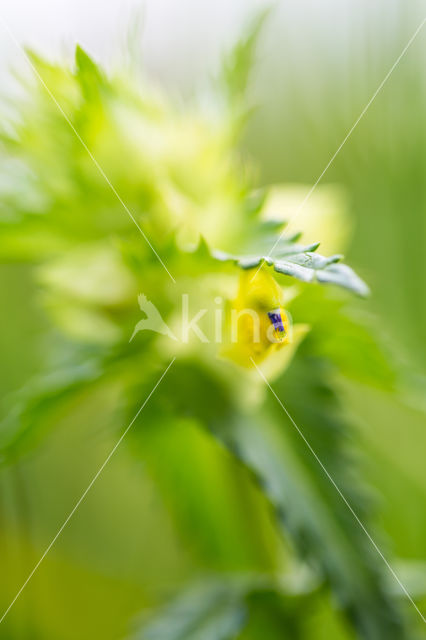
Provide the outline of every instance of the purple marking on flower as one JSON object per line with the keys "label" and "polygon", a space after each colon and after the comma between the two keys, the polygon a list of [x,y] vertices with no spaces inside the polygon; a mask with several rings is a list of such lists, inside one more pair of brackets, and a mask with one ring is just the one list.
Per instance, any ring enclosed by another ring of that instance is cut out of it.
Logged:
{"label": "purple marking on flower", "polygon": [[285,333],[285,330],[282,318],[280,309],[275,309],[269,312],[268,313],[268,317],[270,318],[271,322],[273,325],[275,330],[280,333]]}

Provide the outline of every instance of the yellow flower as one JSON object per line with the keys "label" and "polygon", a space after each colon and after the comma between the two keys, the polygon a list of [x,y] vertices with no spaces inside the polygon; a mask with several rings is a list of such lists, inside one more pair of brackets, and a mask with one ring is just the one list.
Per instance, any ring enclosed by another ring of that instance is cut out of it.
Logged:
{"label": "yellow flower", "polygon": [[[221,355],[244,367],[253,368],[253,362],[258,364],[268,360],[275,362],[274,369],[278,366],[281,371],[280,362],[287,363],[301,338],[306,332],[306,327],[296,327],[294,332],[288,313],[284,310],[284,296],[283,291],[267,268],[263,267],[256,274],[256,269],[241,272],[238,292],[236,297],[229,307],[226,320],[227,345],[221,350]],[[285,357],[282,351],[285,347],[289,348],[289,353]],[[278,354],[283,355],[282,359]]]}

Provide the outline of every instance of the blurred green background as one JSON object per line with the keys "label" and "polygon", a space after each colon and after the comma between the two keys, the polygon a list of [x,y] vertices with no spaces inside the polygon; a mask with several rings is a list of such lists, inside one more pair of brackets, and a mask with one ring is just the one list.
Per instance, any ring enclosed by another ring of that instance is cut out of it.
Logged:
{"label": "blurred green background", "polygon": [[[377,523],[383,531],[383,546],[396,560],[398,571],[412,590],[424,588],[426,561],[426,476],[425,469],[426,425],[424,407],[426,344],[426,121],[426,31],[421,32],[325,175],[321,184],[341,185],[354,230],[345,258],[368,281],[373,293],[369,300],[352,302],[360,314],[374,313],[377,330],[395,354],[409,381],[403,397],[396,398],[360,384],[339,382],[345,405],[356,427],[356,445],[362,453],[362,473],[377,502]],[[143,464],[124,446],[118,450],[102,476],[26,588],[0,629],[1,638],[86,639],[113,639],[125,637],[141,610],[156,606],[189,578],[209,569],[211,548],[229,570],[244,568],[257,545],[240,541],[250,534],[225,523],[234,519],[235,503],[215,505],[224,515],[222,533],[212,521],[207,542],[189,543],[170,514],[161,492]],[[292,11],[279,2],[262,36],[250,99],[258,105],[248,123],[242,146],[258,166],[258,184],[290,183],[309,190],[424,16],[425,4],[400,1],[367,7],[367,3],[301,3]],[[25,458],[1,471],[0,518],[2,575],[0,597],[3,609],[15,594],[115,442],[117,425],[113,426],[114,389],[81,398],[77,406],[65,406],[53,432]],[[1,265],[0,272],[1,316],[0,320],[1,396],[19,389],[39,370],[50,325],[37,303],[38,291],[25,265]],[[324,601],[308,622],[303,638],[352,638],[339,613]],[[235,493],[251,482],[246,472],[235,468],[227,453],[201,433],[191,441],[198,461],[212,446],[223,468],[217,479],[225,485],[228,472]],[[190,94],[202,73],[193,69],[157,69],[148,55],[151,76],[177,93]],[[194,56],[203,45],[194,34],[198,25],[189,19],[190,6],[184,6],[181,29],[194,48]],[[264,511],[265,556],[273,544],[268,515],[255,486],[250,499]],[[162,32],[152,33],[147,19],[147,38],[163,42]],[[267,566],[268,558],[250,558],[251,563]],[[212,60],[202,55],[207,71]],[[187,482],[198,482],[195,470]]]}

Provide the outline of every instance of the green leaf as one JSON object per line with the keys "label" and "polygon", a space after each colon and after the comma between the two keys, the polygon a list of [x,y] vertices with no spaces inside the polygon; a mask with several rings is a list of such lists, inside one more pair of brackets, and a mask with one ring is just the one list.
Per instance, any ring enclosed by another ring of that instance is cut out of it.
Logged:
{"label": "green leaf", "polygon": [[249,25],[246,33],[239,41],[226,57],[223,62],[220,78],[226,97],[231,104],[241,102],[244,98],[254,61],[256,46],[262,29],[269,12],[269,8],[260,12],[254,17]]}
{"label": "green leaf", "polygon": [[[364,640],[399,640],[406,637],[396,602],[389,590],[387,569],[321,466],[270,391],[265,389],[265,403],[257,410],[252,407],[249,414],[237,409],[227,388],[206,374],[206,367],[194,363],[185,366],[181,363],[171,372],[168,388],[159,389],[153,403],[148,409],[159,424],[159,409],[168,404],[172,413],[195,418],[207,427],[247,467],[274,508],[286,538],[290,537],[300,556],[309,563],[319,578],[329,584],[339,605]],[[352,460],[348,452],[349,427],[343,419],[337,398],[327,382],[327,364],[311,357],[297,358],[276,385],[277,393],[334,481],[368,530],[369,502],[355,476]],[[175,465],[178,469],[180,459],[186,467],[189,461],[185,454],[190,442],[185,439]],[[166,466],[172,457],[166,456]],[[178,445],[171,443],[171,450]]]}
{"label": "green leaf", "polygon": [[75,53],[76,69],[76,76],[80,83],[84,97],[89,102],[98,103],[99,94],[99,90],[104,84],[103,79],[103,75],[100,69],[87,53],[77,44]]}
{"label": "green leaf", "polygon": [[59,410],[63,407],[65,402],[87,388],[99,379],[102,372],[98,362],[90,361],[83,364],[75,365],[36,379],[8,401],[9,410],[6,417],[0,423],[0,465],[9,463],[41,439],[50,426],[54,412]]}
{"label": "green leaf", "polygon": [[367,296],[369,292],[368,286],[363,281],[349,266],[339,263],[343,256],[337,255],[326,257],[316,253],[320,243],[318,242],[307,245],[302,245],[297,242],[300,238],[300,233],[290,236],[284,236],[281,231],[287,222],[275,220],[258,220],[247,228],[247,232],[240,234],[235,243],[237,248],[230,251],[223,251],[215,248],[211,249],[211,256],[221,262],[231,261],[244,270],[259,268],[262,264],[270,266],[278,273],[309,283],[334,284],[362,296]]}
{"label": "green leaf", "polygon": [[[297,550],[329,583],[339,604],[364,640],[401,639],[406,637],[396,604],[392,599],[382,573],[387,570],[368,539],[317,460],[272,394],[267,390],[267,409],[257,413],[253,411],[229,422],[213,425],[214,430],[253,473],[273,505],[287,535],[291,537]],[[298,360],[277,385],[277,394],[330,475],[366,527],[368,514],[358,486],[354,482],[345,446],[347,425],[343,425],[334,394],[325,382],[325,372],[318,362],[307,358],[303,363]]]}
{"label": "green leaf", "polygon": [[132,375],[138,376],[140,392],[142,380],[148,379],[146,397],[158,379],[158,363],[154,364],[154,357],[148,355],[149,347],[146,342],[144,346],[143,373],[141,373],[141,360],[139,352],[135,353],[127,341],[107,349],[102,345],[94,347],[82,346],[75,343],[62,344],[62,360],[66,359],[48,373],[41,373],[20,390],[4,400],[4,417],[0,422],[0,465],[11,463],[40,442],[55,425],[54,418],[67,407],[67,402],[75,402],[79,394],[92,393],[98,386],[117,382],[117,387],[122,389],[130,386],[129,379]]}
{"label": "green leaf", "polygon": [[93,79],[99,79],[103,77],[99,68],[96,64],[80,45],[76,45],[75,57],[78,74],[85,74]]}
{"label": "green leaf", "polygon": [[150,620],[143,622],[138,632],[132,636],[132,640],[225,640],[239,638],[257,638],[264,637],[270,640],[295,640],[302,637],[301,633],[307,605],[312,602],[312,593],[307,595],[302,593],[291,595],[282,591],[273,579],[264,576],[250,575],[245,576],[231,575],[212,578],[194,583],[168,605],[158,611]]}
{"label": "green leaf", "polygon": [[[208,368],[190,360],[183,359],[175,362],[168,375],[166,384],[159,387],[144,411],[142,426],[131,431],[128,441],[138,457],[143,459],[149,473],[154,480],[173,518],[177,531],[190,542],[191,551],[203,565],[213,570],[271,572],[276,564],[275,545],[279,542],[277,532],[270,523],[269,506],[252,482],[246,470],[236,463],[235,459],[205,428],[206,421],[226,419],[231,410],[229,397],[223,383]],[[146,391],[142,391],[139,375],[134,388],[135,401],[129,413],[129,420],[140,404],[140,397],[148,394],[155,382],[155,378],[146,385]],[[210,403],[213,394],[218,403]]]}
{"label": "green leaf", "polygon": [[213,582],[211,583],[202,583],[185,592],[180,598],[173,602],[150,623],[134,636],[132,640],[232,640],[244,624],[246,614],[243,600],[244,584],[229,584],[222,582]]}
{"label": "green leaf", "polygon": [[254,589],[247,595],[246,602],[248,610],[248,618],[247,623],[239,636],[237,640],[258,640],[262,638],[269,640],[301,640],[306,637],[304,630],[308,610],[312,607],[312,597],[285,597],[276,590],[272,589]]}
{"label": "green leaf", "polygon": [[[220,261],[232,261],[243,269],[254,269],[263,264],[273,267],[276,272],[289,276],[301,281],[310,283],[317,282],[323,284],[334,284],[351,291],[361,296],[367,296],[369,292],[368,286],[364,282],[350,267],[344,264],[337,264],[343,256],[337,255],[327,257],[314,253],[320,244],[317,243],[303,247],[287,239],[281,242],[273,257],[269,255],[256,253],[244,253],[237,255],[215,250],[212,251],[213,257]],[[275,244],[271,242],[268,246],[270,250]]]}
{"label": "green leaf", "polygon": [[351,379],[390,391],[396,390],[400,375],[382,329],[379,334],[379,327],[375,327],[374,318],[362,315],[349,307],[347,297],[342,295],[338,296],[323,287],[306,287],[289,303],[288,307],[294,322],[305,322],[312,327],[301,347],[302,352],[326,359],[338,368],[339,372]]}

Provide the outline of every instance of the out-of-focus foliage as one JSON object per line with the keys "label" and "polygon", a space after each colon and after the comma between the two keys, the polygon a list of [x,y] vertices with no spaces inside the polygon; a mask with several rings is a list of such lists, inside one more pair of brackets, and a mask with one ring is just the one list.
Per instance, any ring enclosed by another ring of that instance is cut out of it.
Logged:
{"label": "out-of-focus foliage", "polygon": [[[351,429],[334,387],[336,375],[393,391],[396,373],[367,324],[351,311],[348,291],[366,294],[366,284],[336,255],[328,258],[318,255],[316,238],[301,246],[298,235],[280,235],[284,226],[283,211],[270,212],[267,197],[254,181],[252,167],[238,149],[238,134],[245,117],[244,92],[262,17],[224,63],[220,85],[225,88],[209,111],[196,102],[178,106],[145,83],[126,76],[109,77],[78,47],[74,70],[30,56],[44,83],[30,81],[14,122],[3,131],[2,143],[10,177],[2,187],[0,255],[6,260],[28,261],[58,344],[46,353],[45,374],[13,398],[1,431],[2,462],[12,466],[52,430],[68,404],[96,394],[117,398],[112,409],[117,438],[122,424],[128,424],[154,387],[172,357],[177,358],[125,441],[136,460],[141,460],[196,567],[184,579],[214,576],[173,603],[157,608],[159,600],[174,600],[163,586],[139,607],[156,609],[150,620],[140,625],[135,637],[168,640],[247,638],[317,637],[309,627],[310,612],[334,603],[340,637],[395,640],[408,637],[405,616],[385,576],[386,569],[317,460],[254,368],[241,368],[215,342],[200,343],[194,334],[186,345],[154,332],[140,332],[129,342],[140,315],[136,298],[140,292],[153,301],[173,333],[179,335],[181,294],[189,295],[189,317],[204,308],[213,316],[219,300],[236,300],[241,277],[262,313],[276,306],[285,306],[293,320],[294,341],[258,358],[299,428],[364,523],[371,513],[357,469],[348,452]],[[137,623],[128,619],[126,633]],[[238,357],[247,358],[240,343]],[[213,335],[206,319],[205,332]],[[255,282],[258,266],[260,285]]]}

